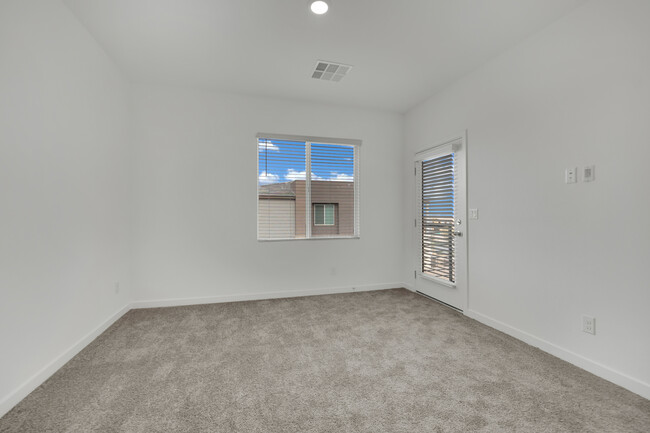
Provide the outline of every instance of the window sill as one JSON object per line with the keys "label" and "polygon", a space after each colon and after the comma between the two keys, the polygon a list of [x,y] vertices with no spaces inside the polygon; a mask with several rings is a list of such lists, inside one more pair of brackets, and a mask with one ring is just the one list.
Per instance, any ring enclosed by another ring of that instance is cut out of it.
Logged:
{"label": "window sill", "polygon": [[456,288],[456,284],[425,273],[423,272],[418,272],[417,275],[422,278],[436,283],[445,286],[452,288]]}
{"label": "window sill", "polygon": [[360,239],[360,236],[317,236],[319,237],[303,238],[288,238],[266,239],[261,239],[257,238],[258,242],[273,242],[296,241],[332,240],[351,239]]}

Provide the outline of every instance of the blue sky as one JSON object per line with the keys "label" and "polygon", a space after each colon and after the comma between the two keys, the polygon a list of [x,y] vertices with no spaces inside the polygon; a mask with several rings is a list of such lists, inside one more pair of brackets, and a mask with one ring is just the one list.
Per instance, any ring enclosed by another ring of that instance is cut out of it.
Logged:
{"label": "blue sky", "polygon": [[[306,146],[304,142],[298,142],[260,139],[258,147],[258,179],[260,184],[288,182],[294,180],[304,180],[306,171],[305,162],[305,152]],[[312,180],[353,181],[354,167],[354,146],[318,144],[312,143]]]}

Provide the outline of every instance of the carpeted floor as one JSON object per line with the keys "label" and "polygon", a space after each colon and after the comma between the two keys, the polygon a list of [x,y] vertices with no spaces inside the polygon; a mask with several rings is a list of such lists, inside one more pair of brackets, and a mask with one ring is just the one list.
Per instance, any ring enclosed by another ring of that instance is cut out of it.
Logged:
{"label": "carpeted floor", "polygon": [[0,432],[366,432],[370,433],[391,432],[650,432],[650,401],[638,396],[512,338],[404,289],[384,291],[131,311],[0,420]]}

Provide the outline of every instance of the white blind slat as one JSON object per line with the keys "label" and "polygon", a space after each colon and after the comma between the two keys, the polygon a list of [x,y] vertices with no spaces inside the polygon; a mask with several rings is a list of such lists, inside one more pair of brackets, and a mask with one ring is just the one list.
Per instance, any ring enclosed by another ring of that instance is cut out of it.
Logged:
{"label": "white blind slat", "polygon": [[419,165],[421,171],[418,177],[418,192],[421,202],[420,226],[421,232],[421,245],[420,252],[421,272],[455,283],[455,164],[454,153],[449,153],[427,160],[422,161]]}

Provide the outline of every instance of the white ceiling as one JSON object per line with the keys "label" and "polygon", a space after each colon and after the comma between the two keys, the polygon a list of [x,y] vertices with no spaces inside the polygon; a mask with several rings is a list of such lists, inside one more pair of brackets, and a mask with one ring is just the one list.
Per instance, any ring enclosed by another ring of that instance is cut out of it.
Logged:
{"label": "white ceiling", "polygon": [[[563,16],[587,0],[334,0],[327,15],[321,16],[310,14],[306,0],[63,0],[132,80],[178,85],[205,87],[234,92],[384,109],[403,112],[455,80]],[[311,72],[319,59],[354,65],[354,69],[339,83],[311,79]]]}

